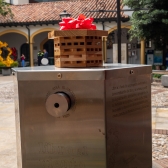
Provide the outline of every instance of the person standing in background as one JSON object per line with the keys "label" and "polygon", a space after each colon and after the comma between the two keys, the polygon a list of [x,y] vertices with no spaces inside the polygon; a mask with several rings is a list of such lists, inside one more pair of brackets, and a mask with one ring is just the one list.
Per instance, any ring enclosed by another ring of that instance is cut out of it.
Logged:
{"label": "person standing in background", "polygon": [[46,49],[42,50],[44,51],[44,55],[43,58],[47,58],[48,60],[48,53]]}
{"label": "person standing in background", "polygon": [[22,54],[21,57],[21,63],[22,67],[25,67],[25,58],[26,58],[24,54]]}

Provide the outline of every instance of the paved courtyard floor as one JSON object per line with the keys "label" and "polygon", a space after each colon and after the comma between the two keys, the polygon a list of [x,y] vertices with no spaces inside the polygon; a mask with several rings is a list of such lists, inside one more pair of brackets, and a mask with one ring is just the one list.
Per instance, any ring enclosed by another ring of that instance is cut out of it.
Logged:
{"label": "paved courtyard floor", "polygon": [[[13,77],[11,76],[5,76],[5,77],[0,75],[0,168],[17,168],[16,157],[16,148],[15,127],[14,104],[13,95],[14,97],[13,82]],[[152,82],[152,124],[153,132],[152,136],[153,140],[153,168],[168,168],[168,113],[168,88],[166,88],[162,87],[160,83],[158,83],[154,82],[153,84]]]}
{"label": "paved courtyard floor", "polygon": [[13,96],[14,94],[13,87],[13,83],[12,76],[8,77],[4,77],[0,76],[0,168],[17,168],[16,163],[16,144],[15,129],[15,125],[14,106]]}

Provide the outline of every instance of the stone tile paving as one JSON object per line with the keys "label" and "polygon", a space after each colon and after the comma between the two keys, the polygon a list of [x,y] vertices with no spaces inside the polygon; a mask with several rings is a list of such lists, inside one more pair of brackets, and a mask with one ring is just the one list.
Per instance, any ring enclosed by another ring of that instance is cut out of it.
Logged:
{"label": "stone tile paving", "polygon": [[[153,83],[152,84],[152,127],[154,131],[153,130],[152,139],[152,149],[153,159],[153,163],[159,165],[157,166],[168,168],[168,126],[168,88],[161,86],[161,83],[157,83],[155,82]],[[157,131],[155,130],[158,129]]]}
{"label": "stone tile paving", "polygon": [[[12,78],[13,77],[4,77],[0,76],[0,168],[17,168],[16,159],[16,144],[15,131],[14,100],[13,101],[14,94]],[[153,83],[152,86],[152,127],[155,129],[159,129],[168,130],[168,125],[164,124],[168,122],[163,123],[162,120],[167,118],[168,120],[168,88],[165,88],[160,85],[160,83]],[[165,134],[159,132],[155,132],[152,134],[153,148],[153,155],[154,165],[153,167],[157,168],[161,167],[160,168],[168,165],[168,134],[163,135]]]}
{"label": "stone tile paving", "polygon": [[3,77],[3,79],[0,75],[0,168],[17,168],[16,159],[16,146],[15,127],[15,123],[14,108],[14,104],[13,95],[14,95],[12,78],[7,77]]}
{"label": "stone tile paving", "polygon": [[155,83],[157,82],[153,83],[152,84],[152,115],[152,128],[155,129],[155,128],[160,129],[167,129],[168,131],[168,121],[167,123],[168,117],[168,88],[161,86],[161,83]]}
{"label": "stone tile paving", "polygon": [[161,87],[161,83],[155,83],[157,82],[153,83],[152,84],[152,107],[155,108],[155,107],[160,108],[168,108],[168,88],[166,88],[162,86]]}
{"label": "stone tile paving", "polygon": [[153,134],[152,136],[153,152],[153,160],[161,159],[166,158],[168,158],[168,135],[158,134]]}

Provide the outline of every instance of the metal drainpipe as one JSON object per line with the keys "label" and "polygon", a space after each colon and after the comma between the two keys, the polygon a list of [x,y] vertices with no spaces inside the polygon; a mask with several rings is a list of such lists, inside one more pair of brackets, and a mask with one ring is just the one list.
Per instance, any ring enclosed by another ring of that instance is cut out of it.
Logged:
{"label": "metal drainpipe", "polygon": [[[102,51],[104,63],[108,62],[107,61],[107,44],[106,46],[107,41],[107,37],[105,36],[103,36],[102,39],[102,43],[103,51]],[[105,29],[104,20],[103,22],[102,20],[102,27],[104,31]]]}
{"label": "metal drainpipe", "polygon": [[26,27],[28,31],[28,38],[29,50],[29,58],[30,56],[30,52],[31,54],[30,47],[30,29],[27,25]]}
{"label": "metal drainpipe", "polygon": [[12,0],[10,0],[10,4],[12,4]]}
{"label": "metal drainpipe", "polygon": [[104,20],[103,22],[102,20],[102,27],[104,31],[105,29]]}

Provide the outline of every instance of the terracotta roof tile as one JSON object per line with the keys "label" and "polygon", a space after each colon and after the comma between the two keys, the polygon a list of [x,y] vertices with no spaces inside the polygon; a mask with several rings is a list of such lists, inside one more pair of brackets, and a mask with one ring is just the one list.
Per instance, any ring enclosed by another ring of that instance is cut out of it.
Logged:
{"label": "terracotta roof tile", "polygon": [[[40,22],[55,21],[59,21],[60,19],[59,15],[62,11],[66,10],[69,14],[70,13],[73,18],[77,18],[78,15],[82,13],[88,17],[91,17],[99,19],[104,18],[109,19],[116,18],[117,15],[116,12],[104,12],[99,13],[95,12],[94,13],[90,12],[84,12],[84,10],[97,10],[96,4],[96,0],[72,0],[68,1],[59,1],[51,2],[33,3],[21,5],[11,5],[11,8],[14,15],[14,18],[11,20],[9,16],[5,17],[0,16],[0,23],[1,25],[7,23],[27,23]],[[116,0],[105,0],[105,5],[106,3],[105,9],[108,10],[116,10]],[[127,18],[129,17],[122,12],[121,13],[122,18]],[[121,5],[121,9],[123,8]]]}

